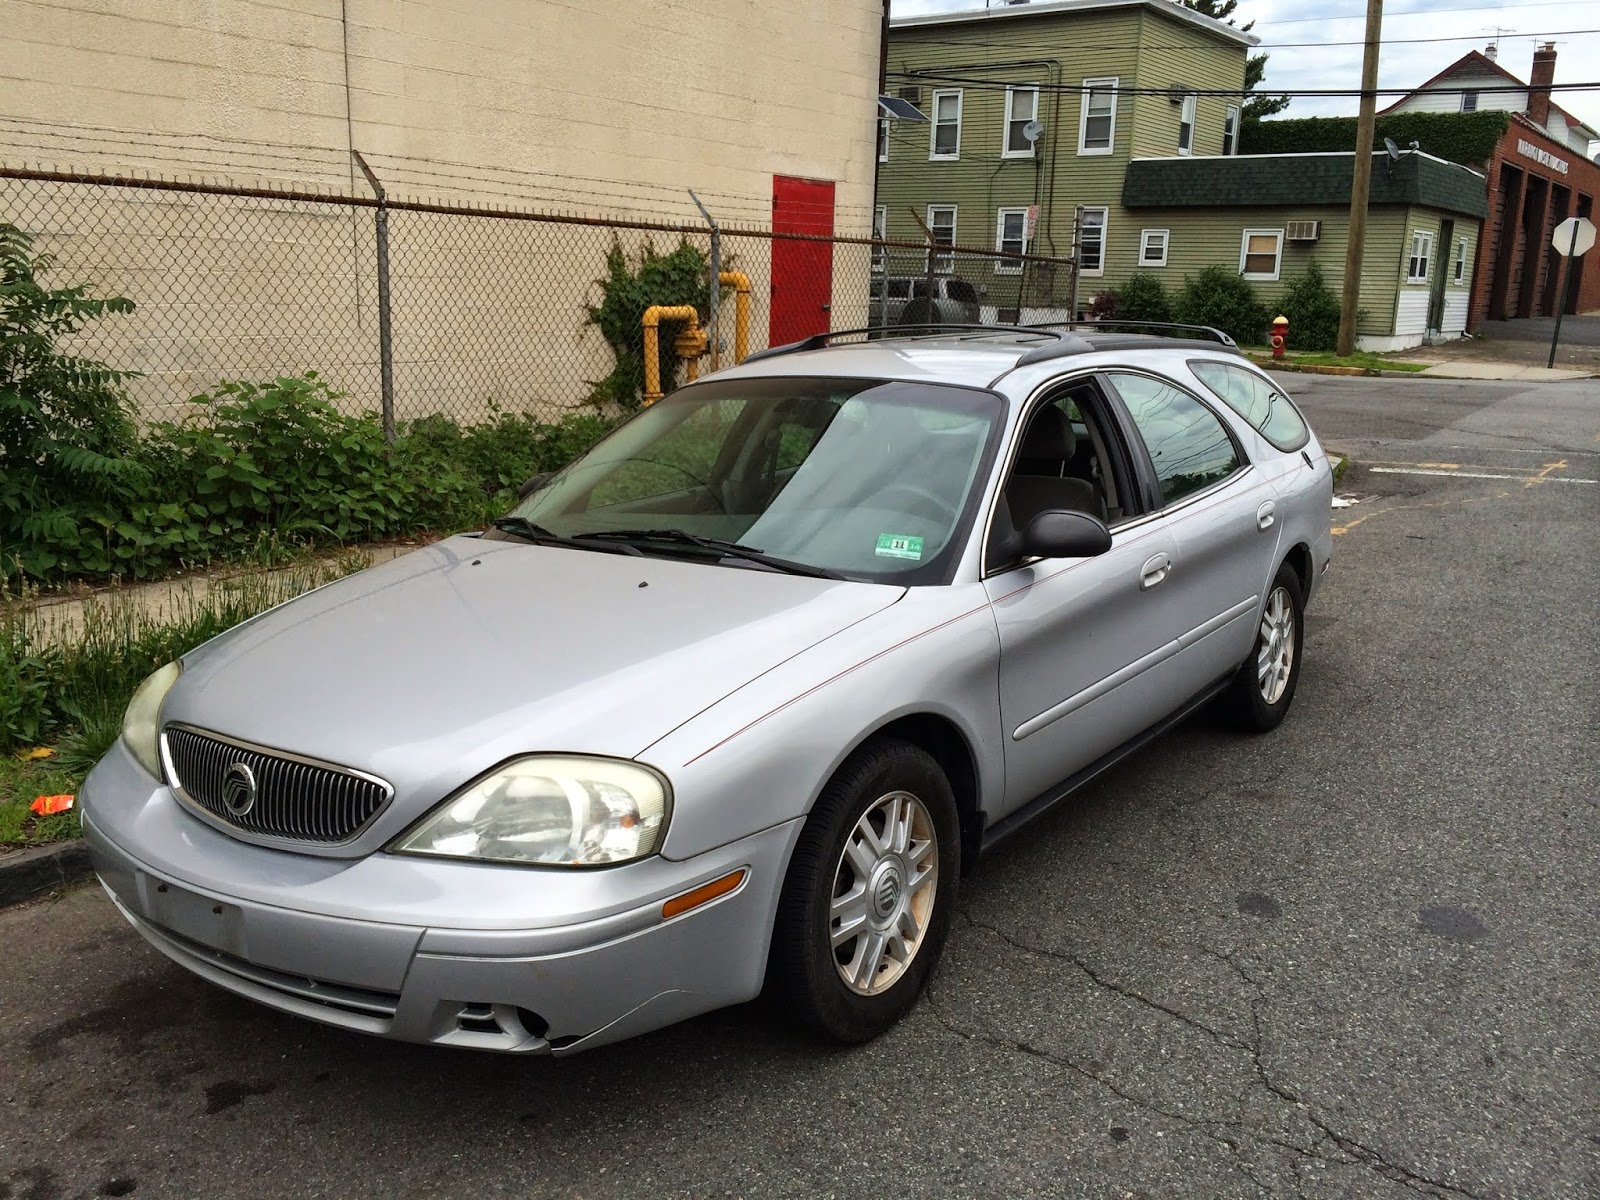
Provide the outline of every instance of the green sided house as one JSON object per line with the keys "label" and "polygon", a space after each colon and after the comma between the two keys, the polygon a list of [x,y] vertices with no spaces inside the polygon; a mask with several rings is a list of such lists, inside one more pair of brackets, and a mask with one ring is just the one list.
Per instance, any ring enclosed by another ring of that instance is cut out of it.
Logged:
{"label": "green sided house", "polygon": [[[1113,232],[1107,246],[1108,277],[1124,282],[1135,270],[1152,272],[1173,292],[1187,275],[1212,264],[1238,269],[1271,308],[1290,279],[1316,263],[1335,295],[1342,290],[1347,250],[1354,154],[1317,154],[1137,159],[1129,163],[1121,199],[1129,225]],[[1359,346],[1385,352],[1458,337],[1466,330],[1475,256],[1488,201],[1485,176],[1469,168],[1412,150],[1392,158],[1384,152],[1374,156],[1360,295]]]}
{"label": "green sided house", "polygon": [[[928,116],[928,124],[886,121],[880,126],[875,231],[891,240],[923,242],[926,228],[938,243],[1068,259],[1072,254],[1076,210],[1084,206],[1081,292],[1089,296],[1132,267],[1113,264],[1107,250],[1130,226],[1120,203],[1127,166],[1135,157],[1225,155],[1237,152],[1246,55],[1258,38],[1166,0],[1038,0],[980,10],[891,20],[887,49],[887,89]],[[935,286],[976,298],[988,320],[1061,318],[1071,287],[1071,271],[937,253],[931,270],[961,287]],[[892,307],[931,266],[922,252],[890,250],[875,261]]]}
{"label": "green sided house", "polygon": [[[931,291],[950,320],[975,309],[984,322],[1039,322],[1084,313],[1098,291],[1118,289],[1137,271],[1151,271],[1175,292],[1188,274],[1210,265],[1240,270],[1271,306],[1287,280],[1316,261],[1333,291],[1342,289],[1353,154],[1240,156],[1239,151],[1245,61],[1256,37],[1165,0],[1038,0],[980,10],[891,20],[887,49],[887,88],[926,114],[927,123],[881,122],[874,235],[896,242],[935,242],[934,252],[884,247],[874,257],[873,295],[886,319],[916,310],[907,300]],[[1363,347],[1395,350],[1463,332],[1479,232],[1488,204],[1484,176],[1427,155],[1407,152],[1394,161],[1377,156],[1364,262],[1360,333]],[[1046,257],[1058,263],[1008,261],[960,252],[963,247]],[[1070,268],[1077,233],[1079,269]]]}

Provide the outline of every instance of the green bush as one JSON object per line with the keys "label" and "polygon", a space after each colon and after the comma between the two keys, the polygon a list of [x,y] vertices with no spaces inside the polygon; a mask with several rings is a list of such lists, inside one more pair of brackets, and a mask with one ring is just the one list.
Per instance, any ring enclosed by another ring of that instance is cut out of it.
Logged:
{"label": "green bush", "polygon": [[1250,285],[1238,272],[1218,265],[1203,269],[1194,276],[1186,277],[1174,305],[1175,318],[1182,323],[1215,327],[1226,333],[1241,345],[1257,345],[1264,341],[1270,316]]}
{"label": "green bush", "polygon": [[264,528],[291,539],[343,541],[384,536],[407,525],[418,484],[391,466],[377,420],[343,414],[334,402],[342,397],[312,371],[297,377],[281,377],[269,383],[227,382],[190,401],[197,411],[183,422],[154,425],[143,451],[164,497],[182,497],[183,520],[165,526],[171,512],[146,513],[152,535],[225,555],[246,549]]}
{"label": "green bush", "polygon": [[1106,321],[1118,314],[1120,307],[1120,296],[1114,289],[1103,289],[1095,294],[1090,301],[1087,311],[1088,319],[1096,321]]}
{"label": "green bush", "polygon": [[1131,321],[1170,322],[1174,320],[1172,302],[1159,278],[1150,272],[1136,272],[1123,286],[1120,293],[1120,303],[1118,315],[1123,319]]}
{"label": "green bush", "polygon": [[[628,411],[640,407],[644,388],[643,317],[647,308],[658,305],[693,305],[703,325],[709,308],[708,266],[705,254],[685,241],[667,255],[659,255],[647,244],[635,266],[615,240],[607,256],[607,275],[600,282],[602,297],[599,304],[587,306],[587,322],[597,327],[614,352],[615,368],[604,379],[591,382],[590,401],[597,406],[614,405]],[[671,348],[674,337],[683,330],[683,322],[663,322],[659,331],[659,343],[669,368],[662,371],[663,383],[670,379]]]}
{"label": "green bush", "polygon": [[1319,265],[1312,262],[1303,275],[1293,277],[1287,281],[1281,301],[1281,314],[1289,320],[1288,349],[1314,351],[1332,351],[1336,349],[1341,313],[1341,299],[1328,288]]}
{"label": "green bush", "polygon": [[136,441],[131,405],[122,386],[130,374],[58,349],[58,341],[107,315],[131,312],[133,304],[124,298],[91,298],[86,287],[49,288],[38,278],[51,267],[48,256],[34,254],[31,239],[13,225],[0,223],[0,579],[11,573],[105,573],[119,565],[112,548],[125,503],[147,480],[139,461],[130,455]]}

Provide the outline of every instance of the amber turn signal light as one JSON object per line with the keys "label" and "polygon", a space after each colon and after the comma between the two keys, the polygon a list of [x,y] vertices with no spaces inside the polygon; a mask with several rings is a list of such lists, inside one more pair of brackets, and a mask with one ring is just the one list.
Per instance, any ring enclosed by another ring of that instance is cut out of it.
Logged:
{"label": "amber turn signal light", "polygon": [[683,914],[735,890],[743,881],[748,872],[742,868],[666,901],[662,910],[663,919],[670,919]]}

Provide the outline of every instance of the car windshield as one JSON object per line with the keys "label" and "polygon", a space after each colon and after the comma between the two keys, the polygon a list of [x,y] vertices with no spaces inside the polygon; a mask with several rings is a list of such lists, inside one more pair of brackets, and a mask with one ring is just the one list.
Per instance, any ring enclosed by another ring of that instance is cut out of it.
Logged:
{"label": "car windshield", "polygon": [[681,389],[625,424],[519,504],[512,514],[563,540],[632,531],[624,535],[647,552],[760,567],[683,538],[651,538],[648,531],[669,531],[756,548],[766,556],[873,582],[936,583],[948,581],[978,504],[979,482],[992,462],[1004,403],[992,393],[957,387],[854,379],[766,378],[704,381]]}

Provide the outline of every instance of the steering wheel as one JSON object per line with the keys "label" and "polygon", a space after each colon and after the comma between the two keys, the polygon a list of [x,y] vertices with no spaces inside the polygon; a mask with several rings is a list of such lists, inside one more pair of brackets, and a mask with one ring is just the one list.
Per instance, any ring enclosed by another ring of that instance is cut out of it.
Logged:
{"label": "steering wheel", "polygon": [[[898,480],[872,498],[888,507],[893,507],[883,502],[899,493],[910,497],[919,503],[903,506],[907,512],[930,517],[934,520],[941,520],[948,524],[953,524],[959,512],[946,498],[916,484]],[[926,511],[930,507],[935,512],[932,516]]]}

